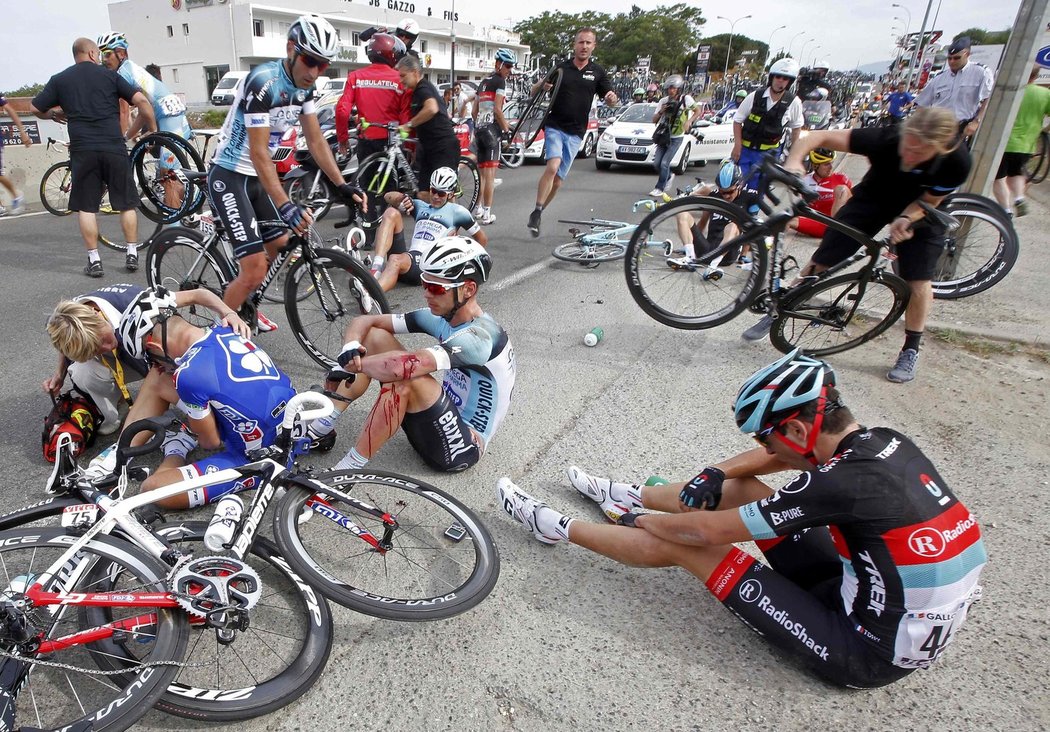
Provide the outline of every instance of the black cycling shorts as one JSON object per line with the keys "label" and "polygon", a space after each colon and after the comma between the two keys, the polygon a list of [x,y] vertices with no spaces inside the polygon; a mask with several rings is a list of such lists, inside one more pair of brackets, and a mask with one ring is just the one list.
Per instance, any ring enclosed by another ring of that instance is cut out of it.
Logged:
{"label": "black cycling shorts", "polygon": [[1024,171],[1024,167],[1031,156],[1025,153],[1011,152],[1005,152],[1002,157],[995,179],[998,180],[1007,177],[1016,177],[1025,175]]}
{"label": "black cycling shorts", "polygon": [[87,151],[70,151],[71,177],[71,190],[68,207],[72,211],[98,213],[104,190],[108,189],[110,205],[113,210],[120,211],[135,210],[140,204],[137,188],[133,178],[130,159],[126,153]]}
{"label": "black cycling shorts", "polygon": [[430,179],[434,171],[442,167],[447,167],[457,172],[460,149],[458,138],[453,137],[446,142],[428,144],[421,149],[417,148],[416,160],[419,171],[419,191],[429,190]]}
{"label": "black cycling shorts", "polygon": [[499,166],[501,150],[501,141],[498,125],[490,124],[478,128],[475,134],[477,161],[479,168],[494,168]]}
{"label": "black cycling shorts", "polygon": [[264,190],[257,177],[230,171],[217,165],[212,165],[208,173],[208,184],[212,210],[220,218],[237,259],[262,252],[264,243],[280,238],[288,230],[275,226],[260,227],[259,222],[272,222],[281,221],[276,207]]}
{"label": "black cycling shorts", "polygon": [[865,689],[881,687],[899,680],[914,670],[896,666],[879,655],[875,646],[864,638],[844,611],[840,588],[842,581],[842,565],[827,528],[817,528],[774,540],[756,542],[771,566],[765,565],[741,550],[732,548],[707,582],[708,589],[747,625],[780,649],[788,652],[826,681],[837,686]]}
{"label": "black cycling shorts", "polygon": [[477,463],[481,456],[481,448],[476,442],[471,429],[447,394],[442,390],[440,398],[430,407],[418,413],[407,412],[401,425],[411,445],[429,466],[443,472],[460,472]]}
{"label": "black cycling shorts", "polygon": [[[907,281],[932,281],[944,244],[944,230],[941,226],[922,221],[913,226],[913,237],[896,246],[898,274]],[[853,196],[837,213],[834,219],[855,228],[873,238],[884,226],[888,225],[899,212],[889,215],[881,205],[869,202],[861,196]],[[862,246],[857,241],[829,227],[812,257],[813,261],[826,267],[834,266],[854,254]]]}

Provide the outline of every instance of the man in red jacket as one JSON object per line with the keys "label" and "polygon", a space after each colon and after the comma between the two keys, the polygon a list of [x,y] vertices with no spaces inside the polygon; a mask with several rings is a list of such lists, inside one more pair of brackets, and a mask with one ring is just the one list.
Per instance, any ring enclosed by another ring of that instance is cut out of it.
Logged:
{"label": "man in red jacket", "polygon": [[[408,111],[410,95],[406,93],[398,73],[393,67],[407,53],[403,42],[389,34],[377,33],[370,37],[367,48],[367,55],[372,64],[348,74],[343,93],[336,107],[336,129],[340,152],[345,154],[348,148],[349,124],[352,108],[356,106],[359,117],[374,125],[380,125],[393,121],[403,124],[408,121]],[[370,155],[384,150],[387,133],[385,129],[375,126],[362,131],[358,137],[357,157],[361,162]]]}

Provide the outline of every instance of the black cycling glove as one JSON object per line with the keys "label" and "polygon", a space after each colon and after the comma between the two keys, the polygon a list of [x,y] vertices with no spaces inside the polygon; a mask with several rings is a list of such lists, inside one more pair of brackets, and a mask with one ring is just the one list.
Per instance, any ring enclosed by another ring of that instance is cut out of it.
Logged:
{"label": "black cycling glove", "polygon": [[325,377],[325,382],[336,382],[352,384],[356,377],[356,374],[349,372],[338,366],[335,366],[329,370]]}
{"label": "black cycling glove", "polygon": [[708,467],[683,486],[678,499],[689,508],[701,508],[707,510],[715,510],[721,500],[723,483],[725,479],[725,475],[723,471],[715,467]]}
{"label": "black cycling glove", "polygon": [[641,528],[636,525],[637,518],[643,514],[628,512],[629,513],[622,514],[616,523],[619,525],[634,528]]}
{"label": "black cycling glove", "polygon": [[358,196],[363,201],[365,197],[364,191],[358,186],[349,183],[345,183],[337,187],[338,192],[346,204],[359,205],[354,199],[354,196]]}
{"label": "black cycling glove", "polygon": [[350,363],[357,357],[364,358],[367,353],[366,348],[356,340],[344,344],[343,348],[337,357],[337,361],[340,366],[346,366]]}
{"label": "black cycling glove", "polygon": [[279,207],[278,212],[282,220],[292,229],[296,229],[302,226],[304,223],[305,210],[290,201]]}

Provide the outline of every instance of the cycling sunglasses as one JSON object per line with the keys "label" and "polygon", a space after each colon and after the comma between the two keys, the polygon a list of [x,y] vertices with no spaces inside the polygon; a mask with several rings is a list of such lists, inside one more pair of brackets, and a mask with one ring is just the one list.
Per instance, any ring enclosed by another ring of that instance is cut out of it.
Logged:
{"label": "cycling sunglasses", "polygon": [[309,69],[316,69],[321,73],[322,73],[329,68],[331,62],[325,59],[320,59],[298,51],[298,56]]}
{"label": "cycling sunglasses", "polygon": [[447,191],[431,187],[430,190],[431,195],[435,195],[448,196],[452,195],[450,191]]}
{"label": "cycling sunglasses", "polygon": [[463,286],[466,282],[450,283],[437,283],[426,280],[425,275],[421,277],[421,285],[424,290],[429,293],[436,296],[444,295],[452,290]]}

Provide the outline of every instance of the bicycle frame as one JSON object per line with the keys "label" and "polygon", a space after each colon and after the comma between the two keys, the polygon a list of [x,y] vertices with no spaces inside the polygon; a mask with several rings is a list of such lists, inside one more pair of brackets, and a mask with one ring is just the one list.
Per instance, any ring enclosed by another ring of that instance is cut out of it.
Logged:
{"label": "bicycle frame", "polygon": [[412,191],[418,191],[419,187],[417,178],[404,152],[402,141],[398,126],[394,122],[383,125],[387,130],[386,160],[371,181],[364,181],[364,188],[367,192],[374,193],[385,189],[392,173],[396,168],[404,178],[405,182],[410,183]]}

